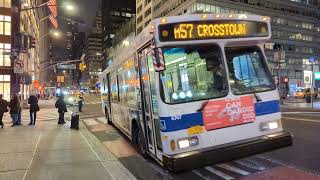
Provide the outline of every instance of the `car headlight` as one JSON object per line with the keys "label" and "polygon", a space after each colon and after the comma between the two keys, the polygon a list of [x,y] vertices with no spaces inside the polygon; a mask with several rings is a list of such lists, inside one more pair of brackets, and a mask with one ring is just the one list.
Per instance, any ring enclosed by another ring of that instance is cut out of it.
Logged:
{"label": "car headlight", "polygon": [[189,137],[191,138],[181,139],[177,141],[177,142],[179,149],[182,149],[198,145],[199,144],[198,139],[197,137]]}
{"label": "car headlight", "polygon": [[75,100],[71,97],[69,97],[68,100],[69,102],[73,102]]}
{"label": "car headlight", "polygon": [[281,123],[277,120],[275,121],[264,122],[260,123],[260,130],[263,131],[273,130],[279,128],[280,126],[279,124]]}

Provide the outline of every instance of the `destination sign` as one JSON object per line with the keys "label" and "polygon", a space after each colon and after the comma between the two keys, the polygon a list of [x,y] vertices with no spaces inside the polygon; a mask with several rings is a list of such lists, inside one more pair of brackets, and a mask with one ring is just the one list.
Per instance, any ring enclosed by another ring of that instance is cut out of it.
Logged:
{"label": "destination sign", "polygon": [[167,24],[159,25],[159,38],[161,42],[172,41],[196,40],[213,39],[239,38],[256,37],[267,37],[269,34],[268,30],[268,26],[266,22],[244,21],[218,20],[220,21],[214,20],[216,21],[206,21],[188,22]]}

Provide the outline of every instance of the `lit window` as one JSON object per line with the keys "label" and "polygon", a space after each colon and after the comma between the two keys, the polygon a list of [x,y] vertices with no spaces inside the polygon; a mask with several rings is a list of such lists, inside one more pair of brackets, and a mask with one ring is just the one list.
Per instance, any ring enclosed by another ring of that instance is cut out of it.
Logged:
{"label": "lit window", "polygon": [[11,17],[9,16],[0,15],[0,34],[5,35],[11,35]]}

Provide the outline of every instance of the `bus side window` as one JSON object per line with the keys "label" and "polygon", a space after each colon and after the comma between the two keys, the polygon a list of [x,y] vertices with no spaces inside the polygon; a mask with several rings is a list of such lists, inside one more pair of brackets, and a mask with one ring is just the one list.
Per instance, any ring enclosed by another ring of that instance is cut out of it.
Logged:
{"label": "bus side window", "polygon": [[156,76],[153,64],[152,56],[150,54],[150,52],[149,52],[147,57],[148,61],[149,72],[150,84],[151,97],[152,103],[152,107],[153,113],[154,115],[158,115],[158,101],[156,91],[156,81],[155,76]]}
{"label": "bus side window", "polygon": [[112,102],[118,102],[119,100],[118,93],[118,89],[117,76],[115,76],[111,78],[111,96]]}

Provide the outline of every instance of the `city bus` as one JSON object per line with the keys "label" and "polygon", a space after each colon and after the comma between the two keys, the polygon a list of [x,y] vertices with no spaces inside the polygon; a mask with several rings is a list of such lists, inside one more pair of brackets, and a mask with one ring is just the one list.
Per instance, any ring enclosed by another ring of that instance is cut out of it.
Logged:
{"label": "city bus", "polygon": [[281,121],[280,103],[279,94],[268,67],[263,45],[271,38],[270,17],[240,14],[195,14],[161,18],[153,20],[139,35],[126,38],[114,51],[111,65],[104,70],[100,77],[102,109],[106,117],[106,122],[115,126],[127,136],[137,148],[143,156],[151,157],[170,171],[176,172],[230,160],[292,145],[292,135],[283,129]]}

